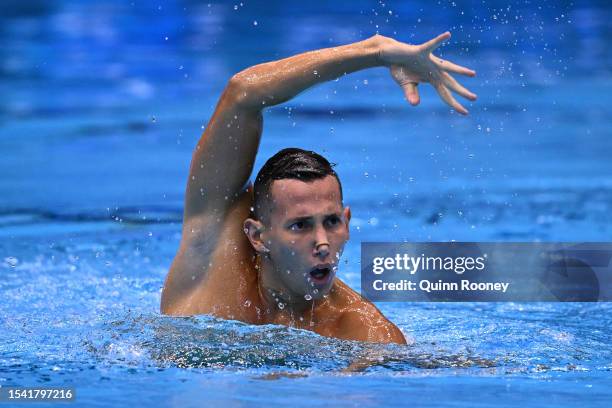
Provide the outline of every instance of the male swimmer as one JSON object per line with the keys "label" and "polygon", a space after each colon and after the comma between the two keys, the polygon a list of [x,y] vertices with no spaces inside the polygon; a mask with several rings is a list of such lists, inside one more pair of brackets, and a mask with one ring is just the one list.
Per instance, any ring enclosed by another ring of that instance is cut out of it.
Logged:
{"label": "male swimmer", "polygon": [[170,315],[208,314],[255,324],[281,324],[314,331],[320,335],[352,340],[385,343],[407,343],[402,332],[373,305],[336,277],[339,259],[349,235],[350,208],[344,205],[340,180],[328,161],[316,153],[293,148],[282,150],[269,159],[258,174],[253,185],[249,182],[262,132],[262,112],[265,108],[286,102],[310,87],[362,69],[381,66],[389,68],[392,77],[401,87],[412,106],[419,103],[418,83],[430,83],[448,105],[463,115],[468,111],[452,97],[451,91],[473,101],[477,97],[457,82],[449,73],[474,76],[474,71],[434,56],[432,52],[451,35],[447,32],[423,44],[410,45],[379,35],[348,45],[313,51],[251,67],[233,76],[221,96],[214,113],[194,151],[186,191],[182,238],[162,291],[161,312]]}

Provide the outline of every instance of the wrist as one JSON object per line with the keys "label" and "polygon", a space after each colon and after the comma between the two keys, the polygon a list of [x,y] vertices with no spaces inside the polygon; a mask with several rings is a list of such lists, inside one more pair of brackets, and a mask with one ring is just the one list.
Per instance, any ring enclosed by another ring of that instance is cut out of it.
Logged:
{"label": "wrist", "polygon": [[382,51],[384,47],[391,39],[387,37],[383,36],[379,34],[376,34],[364,41],[366,44],[366,52],[374,58],[375,58],[377,65],[381,66],[386,65],[382,57]]}

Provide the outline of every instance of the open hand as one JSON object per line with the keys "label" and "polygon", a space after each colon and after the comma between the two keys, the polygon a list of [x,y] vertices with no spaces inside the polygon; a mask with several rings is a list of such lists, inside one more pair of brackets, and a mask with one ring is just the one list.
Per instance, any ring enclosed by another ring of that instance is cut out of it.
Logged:
{"label": "open hand", "polygon": [[454,73],[474,77],[476,72],[435,56],[431,53],[451,36],[450,32],[446,32],[420,45],[405,44],[387,37],[380,47],[380,57],[383,63],[389,67],[393,78],[402,88],[407,100],[413,105],[417,105],[420,101],[417,85],[425,81],[431,84],[445,102],[459,113],[466,115],[468,111],[452,95],[451,90],[470,100],[476,100],[476,95],[468,90],[456,81],[449,73]]}

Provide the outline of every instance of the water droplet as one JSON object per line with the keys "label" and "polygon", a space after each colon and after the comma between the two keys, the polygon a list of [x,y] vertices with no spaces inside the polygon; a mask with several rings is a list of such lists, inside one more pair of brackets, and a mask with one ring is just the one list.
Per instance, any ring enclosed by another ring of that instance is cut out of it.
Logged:
{"label": "water droplet", "polygon": [[10,256],[3,259],[8,266],[12,267],[15,267],[18,263],[19,262],[17,258]]}
{"label": "water droplet", "polygon": [[251,302],[250,300],[246,300],[244,303],[245,308],[246,307],[250,307],[251,306]]}
{"label": "water droplet", "polygon": [[253,21],[253,25],[256,26],[258,25],[258,23],[255,19],[255,21]]}
{"label": "water droplet", "polygon": [[284,309],[285,305],[284,303],[280,302],[278,304],[279,309],[282,309],[280,310]]}
{"label": "water droplet", "polygon": [[238,10],[238,5],[234,5],[234,10]]}
{"label": "water droplet", "polygon": [[318,292],[318,289],[314,288],[316,289],[313,289],[313,294],[318,294],[319,290]]}
{"label": "water droplet", "polygon": [[307,294],[304,296],[305,300],[309,301],[312,300],[312,296],[309,294]]}

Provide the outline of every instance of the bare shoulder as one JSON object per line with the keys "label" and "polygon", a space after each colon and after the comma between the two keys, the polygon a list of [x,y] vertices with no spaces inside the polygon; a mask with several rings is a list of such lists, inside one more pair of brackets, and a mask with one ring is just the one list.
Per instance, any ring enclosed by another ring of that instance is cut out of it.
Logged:
{"label": "bare shoulder", "polygon": [[[246,290],[254,277],[254,254],[251,246],[242,230],[243,220],[248,217],[252,203],[252,189],[249,185],[228,207],[224,212],[212,212],[189,218],[184,222],[180,246],[173,261],[162,291],[161,312],[165,314],[182,315],[214,313],[213,307],[221,308],[225,305],[232,309],[232,301],[241,298],[245,293],[239,293],[241,288]],[[233,296],[224,296],[229,293]]]}
{"label": "bare shoulder", "polygon": [[405,337],[398,327],[383,316],[381,312],[373,305],[351,310],[345,312],[342,318],[340,327],[343,333],[345,338],[362,341],[381,343],[388,343],[407,344]]}
{"label": "bare shoulder", "polygon": [[372,303],[356,292],[343,282],[338,280],[336,287],[338,297],[343,307],[342,315],[339,321],[339,328],[344,338],[361,341],[365,341],[381,343],[390,343],[407,344],[405,337],[399,328],[385,317],[379,309]]}

